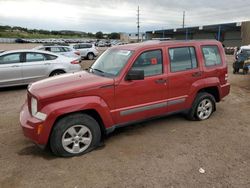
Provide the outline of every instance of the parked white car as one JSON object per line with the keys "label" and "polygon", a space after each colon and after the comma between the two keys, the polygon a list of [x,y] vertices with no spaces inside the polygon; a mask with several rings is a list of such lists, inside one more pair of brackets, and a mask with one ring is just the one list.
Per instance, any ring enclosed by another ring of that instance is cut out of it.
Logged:
{"label": "parked white car", "polygon": [[80,53],[79,51],[75,49],[70,46],[63,46],[55,45],[57,46],[49,45],[45,45],[43,46],[39,46],[34,48],[34,49],[39,50],[48,51],[58,54],[63,55],[69,57],[80,58],[81,56],[80,57]]}
{"label": "parked white car", "polygon": [[80,52],[80,55],[82,59],[86,58],[90,60],[92,60],[96,57],[98,56],[98,52],[94,44],[88,43],[82,43],[78,44],[70,44],[71,47],[72,45],[72,47]]}
{"label": "parked white car", "polygon": [[32,82],[46,78],[51,76],[60,75],[58,74],[77,72],[81,70],[81,67],[78,59],[72,58],[49,52],[42,51],[36,50],[14,50],[10,51],[7,51],[0,53],[0,87],[14,86],[19,85],[26,85]]}

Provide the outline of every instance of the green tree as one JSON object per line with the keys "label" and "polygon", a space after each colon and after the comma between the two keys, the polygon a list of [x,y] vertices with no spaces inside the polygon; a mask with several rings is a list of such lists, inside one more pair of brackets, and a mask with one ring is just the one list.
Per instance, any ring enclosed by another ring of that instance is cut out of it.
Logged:
{"label": "green tree", "polygon": [[103,37],[103,33],[100,31],[95,34],[95,35],[97,39],[102,39]]}
{"label": "green tree", "polygon": [[114,32],[110,34],[109,38],[112,39],[120,39],[120,34],[118,33]]}

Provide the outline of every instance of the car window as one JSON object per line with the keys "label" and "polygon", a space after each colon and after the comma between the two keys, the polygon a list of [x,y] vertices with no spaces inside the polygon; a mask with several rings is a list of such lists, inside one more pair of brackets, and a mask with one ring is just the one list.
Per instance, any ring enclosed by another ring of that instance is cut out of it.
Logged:
{"label": "car window", "polygon": [[57,59],[57,56],[52,55],[48,54],[44,54],[44,55],[46,58],[46,60],[53,60]]}
{"label": "car window", "polygon": [[80,45],[74,45],[73,48],[76,49],[80,49],[79,46]]}
{"label": "car window", "polygon": [[50,47],[50,51],[55,53],[62,52],[59,47]]}
{"label": "car window", "polygon": [[176,48],[171,48],[169,49],[170,63],[170,68],[171,72],[175,72],[184,71],[197,68],[198,67],[196,55],[194,47],[180,47]]}
{"label": "car window", "polygon": [[162,51],[160,50],[154,50],[152,51],[148,51],[141,54],[134,63],[132,67],[132,70],[144,70],[144,73],[145,77],[153,76],[155,75],[159,75],[163,73],[162,53]]}
{"label": "car window", "polygon": [[112,49],[108,49],[110,50],[106,50],[95,62],[91,67],[90,70],[92,73],[97,74],[108,77],[112,77],[117,76],[124,67],[128,62],[129,59],[133,53],[133,51],[126,50]]}
{"label": "car window", "polygon": [[205,60],[205,66],[213,66],[218,65],[222,63],[218,47],[216,46],[203,46],[202,48],[204,60]]}
{"label": "car window", "polygon": [[73,51],[71,49],[66,47],[62,47],[65,52],[68,52]]}
{"label": "car window", "polygon": [[0,56],[0,64],[7,64],[18,63],[22,62],[20,61],[21,57],[20,59],[21,54],[19,53],[13,53],[11,54]]}
{"label": "car window", "polygon": [[40,53],[26,53],[26,62],[34,62],[41,61],[45,61],[46,59],[44,55]]}
{"label": "car window", "polygon": [[92,44],[88,44],[87,43],[86,48],[92,48]]}
{"label": "car window", "polygon": [[87,45],[85,44],[81,44],[79,45],[81,49],[83,49],[87,48]]}

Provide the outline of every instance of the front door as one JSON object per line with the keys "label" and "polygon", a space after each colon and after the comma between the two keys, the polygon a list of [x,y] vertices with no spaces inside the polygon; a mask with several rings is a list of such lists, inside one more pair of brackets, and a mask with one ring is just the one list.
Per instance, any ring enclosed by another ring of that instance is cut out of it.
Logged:
{"label": "front door", "polygon": [[163,53],[163,49],[159,49],[155,50],[152,50],[141,53],[133,64],[130,70],[143,70],[145,76],[144,80],[136,80],[128,81],[124,78],[115,88],[115,109],[113,112],[113,117],[115,117],[116,124],[120,124],[133,121],[152,117],[153,116],[167,112],[167,104],[165,100],[167,97],[167,81],[165,73],[164,75]]}

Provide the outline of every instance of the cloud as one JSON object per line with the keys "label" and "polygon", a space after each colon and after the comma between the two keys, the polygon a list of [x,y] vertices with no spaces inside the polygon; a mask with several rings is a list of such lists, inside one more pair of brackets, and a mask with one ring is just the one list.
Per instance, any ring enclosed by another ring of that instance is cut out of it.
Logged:
{"label": "cloud", "polygon": [[250,20],[250,14],[249,10],[250,5],[250,1],[240,0],[237,1],[229,0],[220,1],[216,0],[192,0],[194,1],[186,0],[131,0],[107,0],[103,1],[99,0],[52,0],[54,1],[48,0],[0,0],[0,25],[14,25],[32,28],[55,30],[65,30],[63,29],[77,30],[89,32],[95,32],[99,31],[110,32],[114,31],[119,32],[131,32],[136,31],[136,10],[138,5],[140,5],[141,29],[145,31],[150,30],[166,28],[176,28],[181,26],[182,22],[182,14],[185,9],[186,12],[186,25],[189,26],[206,25],[211,24],[246,20]]}

